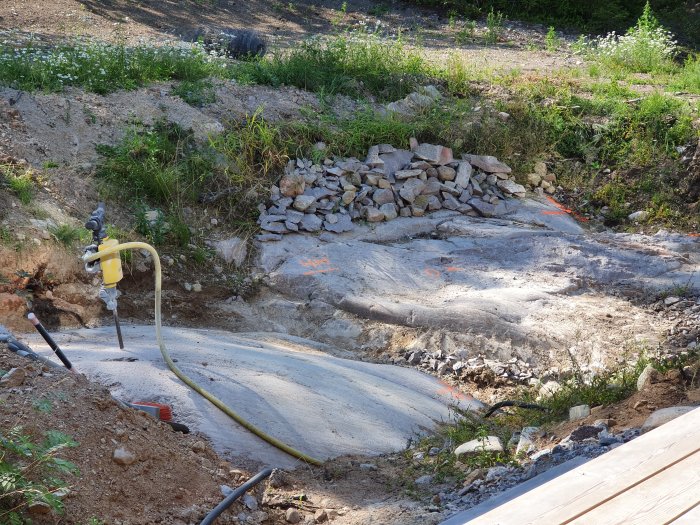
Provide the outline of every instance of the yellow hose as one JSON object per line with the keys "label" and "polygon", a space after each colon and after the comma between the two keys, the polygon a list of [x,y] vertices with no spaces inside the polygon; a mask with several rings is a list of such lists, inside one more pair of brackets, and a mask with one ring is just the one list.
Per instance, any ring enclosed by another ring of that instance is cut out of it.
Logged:
{"label": "yellow hose", "polygon": [[155,267],[155,323],[156,335],[162,356],[171,371],[186,384],[213,404],[242,426],[267,442],[290,455],[311,464],[321,466],[322,462],[297,450],[267,434],[239,415],[219,399],[196,383],[181,371],[172,360],[164,344],[161,331],[161,302],[162,276],[160,260],[157,251],[147,243],[139,242],[126,242],[103,250],[90,256],[84,258],[84,262],[92,262],[104,257],[122,250],[145,249],[152,255]]}

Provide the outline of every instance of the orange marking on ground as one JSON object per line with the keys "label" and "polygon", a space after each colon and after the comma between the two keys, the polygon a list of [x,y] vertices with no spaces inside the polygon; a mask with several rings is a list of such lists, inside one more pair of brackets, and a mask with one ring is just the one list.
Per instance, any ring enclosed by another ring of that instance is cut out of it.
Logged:
{"label": "orange marking on ground", "polygon": [[463,268],[451,266],[446,267],[446,271],[451,272],[456,272],[465,271]]}
{"label": "orange marking on ground", "polygon": [[324,257],[319,259],[304,259],[300,261],[300,264],[305,267],[311,267],[315,268],[324,265],[330,264],[328,257]]}
{"label": "orange marking on ground", "polygon": [[337,268],[329,268],[327,269],[311,270],[304,272],[303,271],[303,275],[311,275],[315,274],[332,272],[340,270]]}
{"label": "orange marking on ground", "polygon": [[458,399],[469,399],[469,397],[461,392],[460,392],[449,385],[441,381],[440,384],[444,386],[436,392],[439,395],[445,395],[450,394]]}
{"label": "orange marking on ground", "polygon": [[688,236],[693,237],[700,237],[700,233],[692,233],[688,234]]}
{"label": "orange marking on ground", "polygon": [[430,277],[436,278],[440,277],[441,273],[437,270],[432,268],[425,268],[423,271],[424,274]]}
{"label": "orange marking on ground", "polygon": [[542,211],[541,214],[546,215],[564,215],[568,214],[568,212],[564,211]]}
{"label": "orange marking on ground", "polygon": [[[589,219],[566,207],[557,201],[551,196],[546,196],[547,200],[556,207],[563,212],[571,215],[580,222],[587,222]],[[558,215],[562,213],[556,212],[547,213],[549,212],[541,212],[544,214],[553,215]]]}

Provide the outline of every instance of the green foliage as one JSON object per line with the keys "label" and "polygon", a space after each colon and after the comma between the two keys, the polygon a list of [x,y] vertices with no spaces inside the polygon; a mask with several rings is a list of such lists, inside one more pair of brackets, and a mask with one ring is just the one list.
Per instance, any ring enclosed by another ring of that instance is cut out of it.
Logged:
{"label": "green foliage", "polygon": [[33,199],[35,188],[33,177],[30,170],[19,172],[14,166],[8,165],[0,165],[0,183],[4,183],[9,187],[10,191],[14,193],[24,205],[29,204]]}
{"label": "green foliage", "polygon": [[548,30],[545,36],[545,47],[547,51],[551,52],[555,52],[558,48],[560,44],[559,38],[557,36],[554,26],[549,26]]}
{"label": "green foliage", "polygon": [[[598,34],[614,30],[620,33],[632,25],[642,12],[646,0],[530,0],[524,1],[502,0],[410,0],[415,4],[432,6],[443,9],[447,13],[461,14],[471,18],[484,16],[491,10],[500,11],[512,19],[532,21],[559,27],[576,28],[585,32]],[[695,0],[652,0],[652,6],[665,26],[669,27],[677,34],[682,35],[689,44],[697,46],[700,42],[700,14],[695,7]]]}
{"label": "green foliage", "polygon": [[395,100],[403,97],[415,89],[419,80],[429,73],[428,65],[418,53],[408,50],[400,40],[386,41],[373,34],[354,32],[327,38],[312,38],[290,49],[259,60],[239,63],[232,68],[232,75],[239,80],[275,86],[290,85],[327,95],[344,94],[356,97],[374,96],[381,100]]}
{"label": "green foliage", "polygon": [[388,4],[382,2],[376,3],[371,6],[367,11],[368,15],[378,17],[385,15],[389,12],[390,8]]}
{"label": "green foliage", "polygon": [[13,241],[13,237],[11,232],[8,228],[4,226],[0,226],[0,244],[4,245],[8,245]]}
{"label": "green foliage", "polygon": [[455,42],[460,45],[466,44],[474,39],[474,35],[476,27],[476,22],[472,20],[467,20],[463,22],[462,26],[455,36]]}
{"label": "green foliage", "polygon": [[71,248],[78,240],[85,241],[89,240],[89,232],[85,229],[81,227],[77,227],[65,224],[55,227],[50,227],[49,231],[58,242],[67,248]]}
{"label": "green foliage", "polygon": [[166,46],[158,47],[148,46],[128,47],[123,44],[97,43],[86,41],[77,44],[53,46],[49,48],[34,46],[16,48],[0,44],[0,84],[23,90],[36,90],[59,91],[68,86],[80,86],[87,90],[102,94],[122,89],[133,89],[153,81],[176,80],[196,81],[211,76],[222,76],[226,68],[225,61],[208,56],[200,46]]}
{"label": "green foliage", "polygon": [[117,189],[120,196],[128,196],[136,200],[144,200],[154,204],[179,207],[185,202],[193,202],[199,194],[203,184],[212,173],[212,161],[206,153],[197,149],[191,131],[186,131],[172,123],[159,122],[152,127],[136,126],[130,130],[120,144],[114,147],[100,147],[99,151],[106,157],[98,170],[98,176]]}
{"label": "green foliage", "polygon": [[180,97],[187,103],[195,107],[199,107],[216,102],[216,96],[214,87],[211,81],[205,79],[203,80],[195,80],[191,81],[185,80],[181,82],[173,89],[172,93]]}
{"label": "green foliage", "polygon": [[0,431],[0,520],[4,523],[24,523],[21,510],[34,503],[43,502],[60,514],[64,508],[62,502],[54,493],[66,484],[54,475],[78,475],[78,469],[70,462],[56,456],[64,448],[79,446],[71,437],[58,431],[50,430],[44,434],[45,438],[42,443],[34,443],[31,437],[23,433],[22,427],[15,427],[6,431]]}
{"label": "green foliage", "polygon": [[494,44],[501,38],[503,31],[503,27],[504,17],[503,13],[499,11],[495,12],[492,7],[487,16],[487,31],[485,36],[485,40],[487,43]]}
{"label": "green foliage", "polygon": [[676,43],[672,34],[661,26],[651,10],[650,5],[647,1],[642,14],[636,24],[621,36],[611,33],[595,41],[591,49],[592,55],[609,68],[641,73],[670,71],[676,68],[673,59],[677,52]]}
{"label": "green foliage", "polygon": [[686,61],[683,68],[679,72],[678,74],[671,79],[671,87],[675,89],[687,91],[694,93],[700,93],[700,57],[696,56],[691,56]]}

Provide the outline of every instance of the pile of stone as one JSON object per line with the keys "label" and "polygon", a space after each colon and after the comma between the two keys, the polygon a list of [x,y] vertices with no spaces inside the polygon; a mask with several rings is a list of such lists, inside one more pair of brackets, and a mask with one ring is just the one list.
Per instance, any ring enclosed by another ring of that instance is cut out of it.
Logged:
{"label": "pile of stone", "polygon": [[541,194],[545,193],[550,194],[554,194],[556,191],[556,174],[549,172],[545,163],[540,161],[535,163],[533,173],[527,174],[527,183],[534,191]]}
{"label": "pile of stone", "polygon": [[507,382],[525,384],[536,384],[541,372],[528,363],[517,358],[511,358],[507,363],[487,358],[481,354],[475,357],[465,358],[439,350],[435,352],[430,352],[418,350],[407,350],[404,355],[404,359],[410,364],[442,376],[451,376],[461,379],[474,381],[478,382],[480,377],[490,383],[499,378]]}
{"label": "pile of stone", "polygon": [[363,220],[372,223],[392,220],[398,217],[419,217],[436,210],[447,209],[475,216],[494,217],[509,213],[517,209],[517,201],[512,197],[524,197],[526,189],[512,179],[510,167],[491,156],[463,155],[461,160],[455,160],[451,149],[440,145],[420,144],[412,138],[410,151],[383,144],[371,147],[364,162],[355,158],[341,159],[325,159],[321,165],[306,159],[290,160],[278,185],[272,186],[270,202],[259,206],[260,213],[259,224],[264,233],[258,240],[280,240],[282,234],[301,231],[316,232],[323,230],[336,234],[354,229],[353,220]]}

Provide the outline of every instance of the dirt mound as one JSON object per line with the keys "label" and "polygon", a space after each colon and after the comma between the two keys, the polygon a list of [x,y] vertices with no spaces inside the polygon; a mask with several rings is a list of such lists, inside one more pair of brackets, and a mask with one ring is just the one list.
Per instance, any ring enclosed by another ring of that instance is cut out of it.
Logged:
{"label": "dirt mound", "polygon": [[[201,437],[174,432],[170,427],[141,412],[123,407],[111,397],[107,389],[89,381],[82,376],[47,369],[9,352],[4,345],[0,345],[0,367],[6,372],[12,368],[21,368],[27,374],[21,385],[11,389],[0,384],[0,434],[5,435],[17,426],[35,443],[43,441],[47,431],[54,430],[70,436],[79,445],[59,451],[58,457],[71,461],[79,468],[80,475],[62,477],[70,489],[63,499],[65,513],[59,522],[69,524],[85,524],[93,517],[107,523],[135,524],[156,523],[181,524],[200,521],[222,498],[219,485],[237,486],[250,476],[218,457]],[[128,465],[117,464],[113,459],[114,451],[122,447],[135,455],[135,461]],[[57,523],[59,519],[55,513],[32,516],[33,523]],[[241,505],[237,504],[216,522],[235,523],[233,516],[242,511]],[[5,501],[0,501],[0,522],[5,523],[3,516],[8,510]]]}

